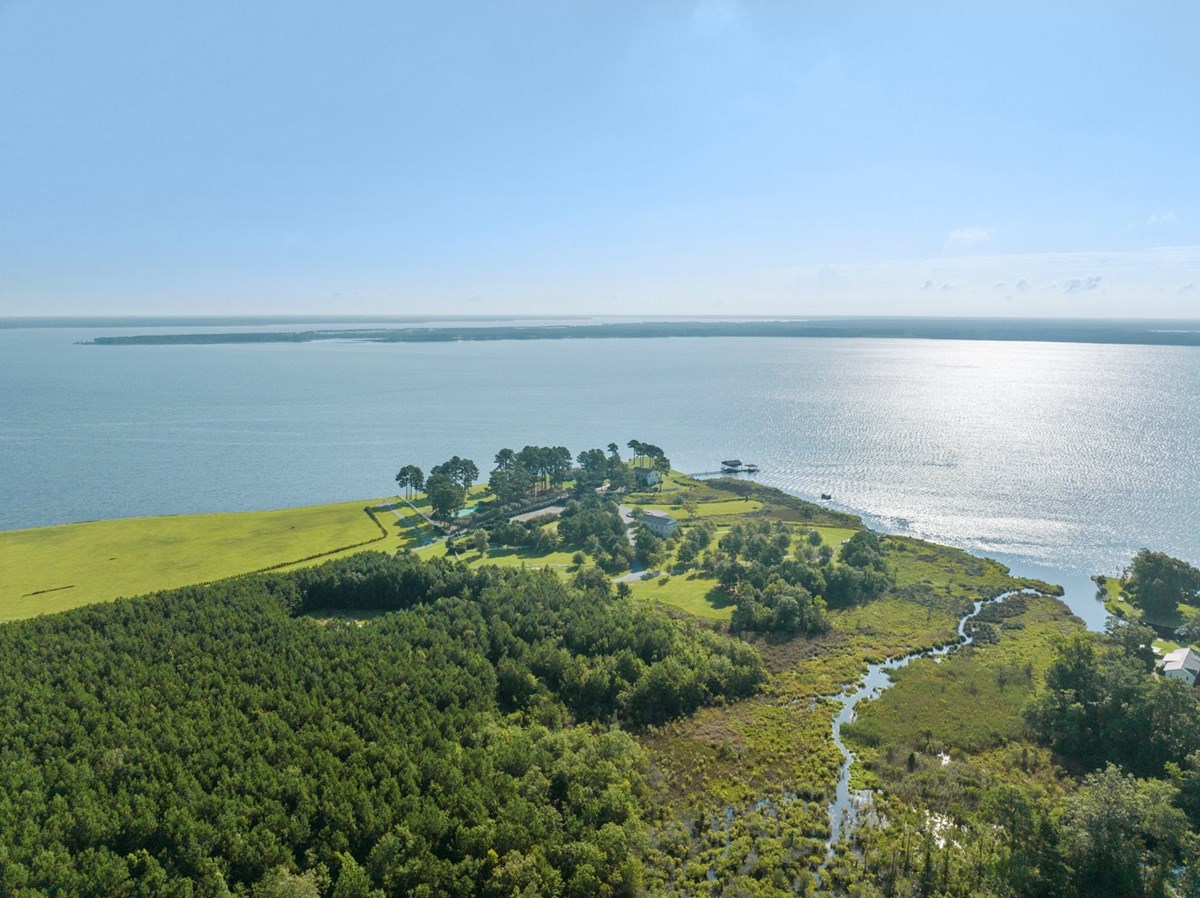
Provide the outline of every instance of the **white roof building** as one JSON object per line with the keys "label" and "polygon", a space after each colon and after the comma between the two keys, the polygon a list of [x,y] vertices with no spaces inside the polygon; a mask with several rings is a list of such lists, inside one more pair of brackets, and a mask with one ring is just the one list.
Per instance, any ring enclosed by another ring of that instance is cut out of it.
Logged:
{"label": "white roof building", "polygon": [[1194,685],[1200,673],[1200,654],[1198,654],[1189,647],[1183,647],[1166,654],[1161,663],[1162,676],[1181,680],[1190,685]]}
{"label": "white roof building", "polygon": [[640,523],[657,536],[665,538],[673,534],[677,529],[678,525],[676,520],[670,515],[665,512],[651,509],[644,512],[640,519]]}

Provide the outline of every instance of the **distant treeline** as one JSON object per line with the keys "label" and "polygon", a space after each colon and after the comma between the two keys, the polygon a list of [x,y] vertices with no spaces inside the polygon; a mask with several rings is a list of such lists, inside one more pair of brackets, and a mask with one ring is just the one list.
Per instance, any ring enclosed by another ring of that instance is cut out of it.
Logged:
{"label": "distant treeline", "polygon": [[[9,329],[83,328],[168,327],[232,327],[300,325],[391,324],[411,326],[433,322],[460,321],[514,321],[526,317],[517,315],[451,315],[431,313],[419,315],[237,315],[232,316],[198,315],[163,316],[157,315],[123,316],[98,315],[92,316],[0,317],[0,330]],[[587,316],[554,315],[538,317],[548,319],[577,320]]]}
{"label": "distant treeline", "polygon": [[708,337],[820,337],[982,340],[1200,346],[1200,323],[1190,322],[1107,320],[1058,320],[974,318],[823,318],[796,320],[726,321],[661,321],[582,324],[421,327],[263,332],[125,335],[94,338],[89,345],[148,345],[307,342],[322,340],[349,340],[373,342],[434,342],[619,338]]}

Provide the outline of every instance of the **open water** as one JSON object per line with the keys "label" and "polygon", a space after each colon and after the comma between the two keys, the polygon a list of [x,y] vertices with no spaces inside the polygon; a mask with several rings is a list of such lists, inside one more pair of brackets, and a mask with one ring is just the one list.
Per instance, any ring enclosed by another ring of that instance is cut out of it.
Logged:
{"label": "open water", "polygon": [[337,342],[267,345],[94,347],[74,344],[101,334],[151,332],[144,326],[120,330],[92,328],[0,329],[0,530],[99,518],[269,508],[388,495],[398,467],[412,462],[426,469],[453,454],[474,458],[485,473],[498,448],[550,443],[578,450],[636,438],[663,446],[677,469],[705,473],[730,456],[761,465],[760,480],[810,498],[831,492],[835,506],[862,513],[872,525],[960,546],[1068,585],[1071,606],[1095,627],[1103,623],[1086,575],[1117,570],[1143,545],[1200,563],[1200,348],[970,341],[750,338],[602,340],[403,344]]}

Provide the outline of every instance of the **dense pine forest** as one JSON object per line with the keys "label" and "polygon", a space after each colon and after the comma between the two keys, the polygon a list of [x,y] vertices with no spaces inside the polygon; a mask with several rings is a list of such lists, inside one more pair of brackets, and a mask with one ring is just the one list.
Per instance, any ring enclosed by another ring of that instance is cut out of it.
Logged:
{"label": "dense pine forest", "polygon": [[[295,574],[250,578],[85,609],[0,628],[0,730],[5,734],[0,789],[0,895],[256,895],[553,895],[635,895],[640,889],[646,791],[643,756],[618,725],[665,721],[710,702],[747,696],[760,686],[765,673],[754,649],[593,589],[568,585],[551,573],[467,569],[453,564],[367,554]],[[313,619],[343,609],[390,611],[368,625]]]}

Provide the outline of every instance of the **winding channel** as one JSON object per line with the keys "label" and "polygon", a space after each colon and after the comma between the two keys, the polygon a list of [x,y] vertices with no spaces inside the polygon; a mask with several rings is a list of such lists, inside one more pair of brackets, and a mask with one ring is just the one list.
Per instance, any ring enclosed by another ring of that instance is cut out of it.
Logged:
{"label": "winding channel", "polygon": [[853,721],[856,707],[861,701],[873,699],[894,684],[888,672],[906,666],[917,658],[943,656],[962,646],[971,644],[975,639],[965,631],[970,621],[977,616],[984,606],[1001,602],[1017,594],[1036,595],[1034,590],[1013,590],[985,600],[976,601],[969,612],[960,619],[957,628],[958,640],[936,648],[921,650],[870,665],[854,690],[827,697],[842,706],[832,721],[832,737],[843,758],[834,798],[829,807],[830,838],[827,851],[831,856],[835,846],[851,830],[859,811],[866,804],[870,792],[865,790],[853,791],[849,787],[854,756],[840,737],[843,724]]}

